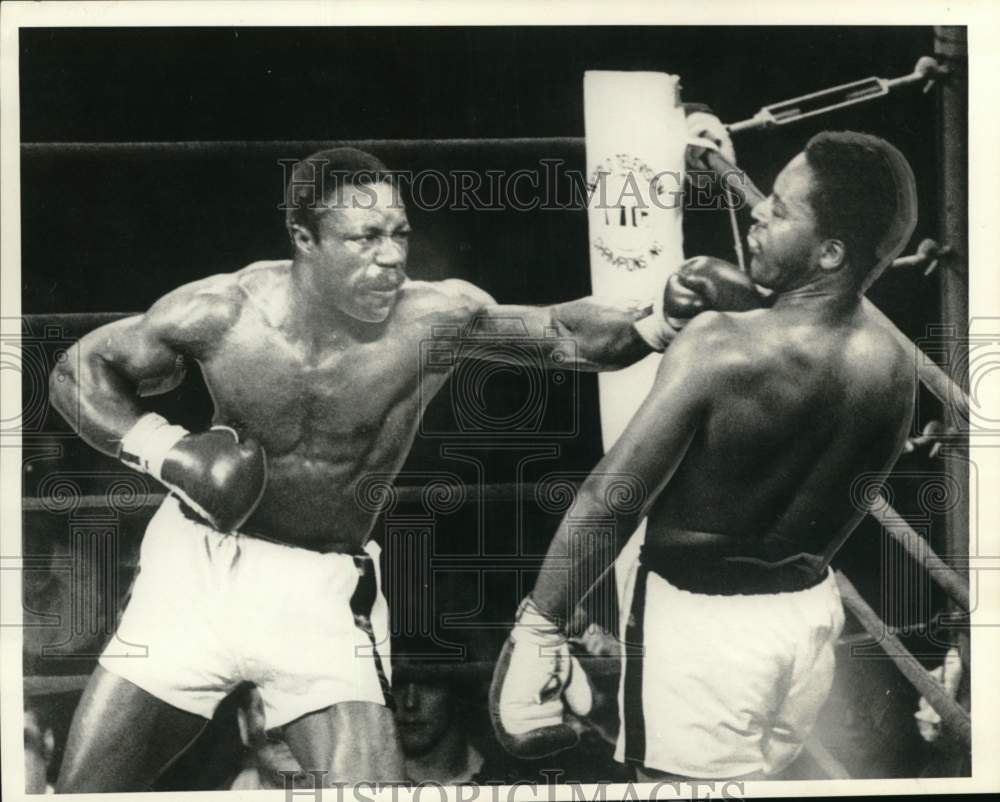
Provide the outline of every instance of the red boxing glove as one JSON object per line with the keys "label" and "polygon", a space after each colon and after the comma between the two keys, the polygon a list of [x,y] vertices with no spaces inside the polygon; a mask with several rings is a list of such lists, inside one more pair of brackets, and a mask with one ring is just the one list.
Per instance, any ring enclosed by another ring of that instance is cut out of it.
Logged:
{"label": "red boxing glove", "polygon": [[206,432],[193,434],[179,426],[172,425],[161,416],[152,413],[142,416],[122,440],[119,457],[124,463],[157,478],[198,514],[219,531],[228,532],[239,528],[251,514],[262,496],[266,480],[266,458],[263,450],[252,438],[240,444],[237,433],[228,427],[214,427]]}

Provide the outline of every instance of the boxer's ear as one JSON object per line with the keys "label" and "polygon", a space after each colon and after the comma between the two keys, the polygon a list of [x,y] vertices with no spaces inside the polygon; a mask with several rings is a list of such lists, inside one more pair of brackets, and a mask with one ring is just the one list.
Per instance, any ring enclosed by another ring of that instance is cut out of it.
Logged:
{"label": "boxer's ear", "polygon": [[305,253],[310,253],[315,247],[316,243],[316,239],[312,232],[300,224],[293,223],[288,226],[289,233],[296,250]]}
{"label": "boxer's ear", "polygon": [[827,239],[822,242],[820,246],[819,262],[821,269],[828,271],[834,271],[838,270],[844,266],[846,259],[846,249],[843,242],[838,239]]}
{"label": "boxer's ear", "polygon": [[242,708],[237,710],[237,725],[241,742],[246,748],[251,748],[252,744],[247,712]]}

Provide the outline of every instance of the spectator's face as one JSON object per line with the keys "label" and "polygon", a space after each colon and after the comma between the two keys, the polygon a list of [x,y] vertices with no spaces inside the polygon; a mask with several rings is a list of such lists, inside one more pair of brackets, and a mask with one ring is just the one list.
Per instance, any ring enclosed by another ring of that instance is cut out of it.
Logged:
{"label": "spectator's face", "polygon": [[452,695],[447,686],[421,682],[406,682],[401,684],[394,694],[397,704],[395,718],[403,750],[407,757],[420,757],[431,751],[441,740],[453,725],[452,719],[453,705]]}

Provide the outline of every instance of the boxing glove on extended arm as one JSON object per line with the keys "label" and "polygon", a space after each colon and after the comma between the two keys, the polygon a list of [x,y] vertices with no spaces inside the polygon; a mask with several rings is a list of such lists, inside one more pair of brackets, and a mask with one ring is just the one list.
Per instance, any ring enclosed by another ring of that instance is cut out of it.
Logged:
{"label": "boxing glove on extended arm", "polygon": [[686,260],[667,280],[662,299],[655,304],[652,314],[636,322],[635,328],[647,343],[656,350],[662,351],[689,319],[706,310],[737,312],[763,308],[768,301],[757,289],[750,277],[736,266],[714,257],[700,256]]}

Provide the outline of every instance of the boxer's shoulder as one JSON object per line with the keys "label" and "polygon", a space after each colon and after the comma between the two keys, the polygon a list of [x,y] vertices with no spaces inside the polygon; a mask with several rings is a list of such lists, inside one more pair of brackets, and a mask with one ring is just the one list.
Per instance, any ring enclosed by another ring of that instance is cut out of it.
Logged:
{"label": "boxer's shoulder", "polygon": [[449,297],[467,304],[471,304],[480,307],[496,303],[491,295],[484,290],[465,280],[451,278],[436,283],[438,291]]}
{"label": "boxer's shoulder", "polygon": [[435,282],[419,281],[408,281],[404,287],[402,301],[402,308],[414,317],[425,320],[430,319],[436,323],[449,324],[463,324],[469,321],[485,307],[495,303],[490,295],[469,282],[457,279],[449,279]]}
{"label": "boxer's shoulder", "polygon": [[289,312],[289,291],[291,284],[292,260],[269,260],[254,262],[231,275],[235,278],[233,301],[240,304],[240,312],[244,312],[246,307],[251,307],[265,326],[278,327]]}
{"label": "boxer's shoulder", "polygon": [[854,333],[852,340],[857,349],[871,352],[875,356],[885,360],[910,362],[911,353],[904,348],[898,337],[867,309],[860,307],[858,314],[861,324],[854,327]]}
{"label": "boxer's shoulder", "polygon": [[765,310],[754,310],[746,312],[726,312],[711,310],[700,313],[688,322],[671,344],[667,351],[673,362],[700,372],[717,374],[757,370],[771,356],[765,338],[757,336],[764,320]]}
{"label": "boxer's shoulder", "polygon": [[[881,396],[907,399],[912,397],[917,379],[912,356],[885,327],[876,323],[868,323],[855,329],[842,345],[841,351],[844,363],[850,372],[851,382],[859,392]],[[893,388],[891,394],[886,393],[887,386]]]}
{"label": "boxer's shoulder", "polygon": [[256,263],[236,272],[215,274],[181,286],[164,296],[152,306],[146,316],[148,322],[166,335],[168,339],[186,343],[194,341],[209,342],[221,336],[235,325],[253,296],[267,297],[269,288],[273,288],[280,279],[280,263]]}
{"label": "boxer's shoulder", "polygon": [[285,287],[290,282],[292,261],[287,260],[265,260],[254,262],[231,274],[223,274],[218,278],[232,277],[243,292],[248,294],[266,292]]}
{"label": "boxer's shoulder", "polygon": [[681,397],[690,400],[698,399],[715,403],[731,397],[747,398],[760,392],[763,388],[781,380],[786,370],[779,348],[774,347],[766,338],[758,336],[753,323],[746,320],[745,316],[761,314],[757,310],[747,313],[708,311],[700,313],[687,324],[667,348],[657,374],[655,387],[662,398]]}
{"label": "boxer's shoulder", "polygon": [[421,292],[428,302],[443,309],[460,308],[470,308],[477,312],[485,306],[495,303],[494,299],[485,291],[468,281],[453,278],[434,282],[410,282],[410,286]]}

